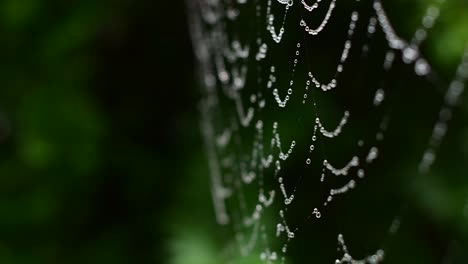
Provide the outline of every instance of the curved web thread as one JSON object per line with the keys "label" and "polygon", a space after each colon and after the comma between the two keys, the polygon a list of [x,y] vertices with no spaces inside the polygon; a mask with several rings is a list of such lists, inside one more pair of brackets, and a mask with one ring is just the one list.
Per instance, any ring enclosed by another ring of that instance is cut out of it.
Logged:
{"label": "curved web thread", "polygon": [[[320,0],[308,5],[307,0],[268,0],[265,5],[262,1],[236,0],[227,1],[213,0],[200,0],[188,3],[194,13],[191,17],[192,32],[203,91],[203,99],[201,105],[201,124],[210,166],[213,199],[217,222],[222,225],[231,225],[234,231],[234,240],[227,245],[244,256],[258,253],[254,248],[260,248],[259,259],[267,263],[285,262],[289,246],[302,227],[288,224],[287,214],[289,206],[294,203],[295,193],[301,182],[301,175],[290,189],[284,184],[287,175],[282,166],[294,153],[305,150],[299,148],[295,140],[284,142],[282,135],[282,125],[276,120],[270,128],[262,119],[263,112],[276,107],[288,109],[288,101],[299,100],[304,106],[311,97],[315,119],[305,164],[310,165],[314,151],[322,151],[320,183],[326,181],[327,175],[348,178],[345,184],[331,188],[325,200],[316,202],[304,217],[304,224],[312,222],[325,214],[330,203],[355,189],[366,176],[366,170],[378,157],[380,151],[378,145],[385,137],[390,113],[384,114],[375,133],[375,139],[358,139],[355,145],[358,149],[369,146],[364,155],[360,154],[351,155],[348,162],[338,165],[327,158],[325,138],[332,140],[345,132],[354,113],[346,109],[335,127],[326,127],[315,93],[320,92],[326,93],[341,88],[338,81],[348,62],[350,53],[359,50],[364,54],[368,51],[371,40],[379,29],[384,35],[388,48],[382,63],[383,72],[391,72],[395,59],[412,66],[416,75],[430,78],[434,71],[419,49],[439,16],[441,0],[435,2],[429,6],[421,20],[421,24],[409,41],[399,36],[393,27],[381,1],[374,0],[372,4],[373,13],[367,22],[360,18],[358,2],[355,9],[350,11],[347,33],[343,41],[343,47],[331,80],[323,81],[310,69],[305,75],[305,89],[294,82],[297,67],[303,60],[308,67],[304,49],[306,43],[302,40],[296,42],[287,88],[278,83],[278,76],[275,64],[265,65],[270,50],[281,43],[287,33],[285,29],[287,23],[297,23],[304,34],[304,39],[317,37],[326,30],[333,17],[335,7],[341,1],[331,0],[327,5]],[[466,51],[454,77],[450,83],[429,143],[419,166],[420,172],[427,172],[435,159],[437,149],[445,135],[452,112],[464,90],[464,84],[468,75],[468,56]],[[246,18],[241,15],[249,9],[255,10],[255,38],[244,40],[227,30],[226,21],[234,23]],[[338,243],[342,256],[335,263],[380,263],[385,257],[382,249],[359,260],[354,259],[345,244],[343,234],[338,234]],[[352,47],[357,23],[366,23],[368,41],[360,47]],[[321,7],[327,9],[316,28],[306,22],[306,17],[316,15]],[[386,96],[385,86],[376,90],[372,103],[376,107],[380,107]],[[266,211],[272,211],[278,218],[273,232],[267,230]],[[257,200],[248,200],[246,188],[257,185]],[[249,75],[254,76],[258,87],[253,91],[245,86]],[[294,22],[289,14],[292,8],[300,9],[301,19]],[[398,215],[389,228],[389,235],[397,232],[400,220]],[[253,131],[252,141],[246,140],[240,135],[244,128]],[[267,178],[276,180],[277,188],[270,189],[264,184]],[[274,10],[283,10],[280,23],[276,26]],[[300,89],[305,90],[301,97],[294,97],[294,91]],[[251,151],[244,151],[243,145],[251,146]],[[267,79],[261,74],[263,70],[268,70]],[[225,106],[224,101],[230,101],[230,107]],[[271,134],[271,138],[265,138],[265,134]],[[231,208],[226,204],[232,200]],[[273,169],[272,175],[266,172]]]}

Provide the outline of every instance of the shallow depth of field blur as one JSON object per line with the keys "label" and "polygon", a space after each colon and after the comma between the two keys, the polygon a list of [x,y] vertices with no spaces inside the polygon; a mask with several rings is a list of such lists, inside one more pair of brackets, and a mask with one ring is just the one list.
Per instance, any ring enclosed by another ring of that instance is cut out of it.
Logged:
{"label": "shallow depth of field blur", "polygon": [[[207,157],[202,144],[197,106],[200,96],[187,19],[188,11],[183,1],[84,0],[74,1],[0,0],[0,263],[131,263],[216,264],[224,260],[220,254],[227,234],[216,223],[211,199]],[[394,81],[399,104],[390,106],[397,117],[383,149],[388,153],[370,173],[392,180],[378,184],[378,177],[369,180],[356,196],[346,198],[346,217],[324,220],[323,232],[331,230],[326,221],[341,222],[354,231],[351,246],[358,256],[363,256],[386,235],[364,230],[380,230],[390,222],[395,211],[401,212],[404,220],[401,232],[389,242],[388,263],[465,263],[468,253],[468,99],[464,96],[449,125],[449,131],[438,153],[439,157],[428,175],[419,175],[415,170],[429,137],[443,98],[443,92],[418,78]],[[468,41],[468,3],[462,0],[446,0],[440,19],[421,49],[444,80],[451,79]],[[399,0],[384,3],[395,27],[402,36],[409,38],[430,0],[418,1]],[[334,263],[336,247],[323,249],[324,256],[311,256],[307,251],[320,252],[322,242],[314,240],[313,228],[300,239],[301,244],[292,244],[290,263]],[[338,53],[343,43],[331,33],[325,35],[317,48]],[[348,85],[347,101],[359,102],[360,86]],[[366,75],[360,74],[361,67],[350,67],[347,74],[366,78],[381,69],[367,69]],[[234,259],[234,263],[261,263],[256,255],[249,258]],[[337,20],[346,21],[346,4],[342,1]],[[372,200],[376,188],[388,198]],[[279,53],[268,55],[282,57],[289,62],[292,58]],[[317,60],[330,65],[324,53]],[[372,219],[372,224],[362,227],[364,218]],[[396,70],[403,75],[408,69],[402,65]],[[336,240],[336,233],[328,233],[330,240]],[[360,129],[366,130],[366,122],[362,121]],[[374,45],[382,50],[382,42]]]}

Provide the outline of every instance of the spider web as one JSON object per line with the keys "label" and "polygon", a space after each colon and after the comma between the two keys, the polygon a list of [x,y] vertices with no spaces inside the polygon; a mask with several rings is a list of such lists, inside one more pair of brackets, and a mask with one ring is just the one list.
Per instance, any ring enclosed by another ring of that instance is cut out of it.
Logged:
{"label": "spider web", "polygon": [[[402,92],[409,98],[413,93],[400,90],[395,79],[415,78],[427,89],[436,90],[443,101],[439,109],[430,113],[436,116],[432,131],[425,140],[424,147],[415,150],[419,160],[412,165],[421,174],[429,173],[446,134],[453,110],[460,100],[468,73],[468,52],[461,54],[459,66],[448,83],[443,82],[421,50],[421,46],[428,37],[440,14],[444,1],[436,0],[426,8],[410,38],[402,38],[394,27],[382,1],[298,0],[198,0],[188,1],[192,36],[197,60],[203,99],[200,103],[201,123],[211,176],[211,188],[216,220],[221,225],[226,239],[223,253],[226,263],[249,259],[270,263],[286,263],[288,256],[312,251],[311,261],[333,260],[337,263],[381,263],[388,253],[385,249],[387,241],[398,232],[404,207],[399,201],[389,202],[385,184],[395,184],[379,170],[382,155],[392,158],[391,131],[399,129],[399,120],[406,119],[395,109]],[[345,236],[358,237],[376,214],[386,214],[389,221],[378,224],[372,231],[380,234],[354,255],[345,242]],[[361,226],[348,226],[346,222],[359,216],[365,210],[355,207],[366,207]],[[397,68],[403,68],[407,71],[402,73]],[[318,242],[319,250],[313,251]]]}

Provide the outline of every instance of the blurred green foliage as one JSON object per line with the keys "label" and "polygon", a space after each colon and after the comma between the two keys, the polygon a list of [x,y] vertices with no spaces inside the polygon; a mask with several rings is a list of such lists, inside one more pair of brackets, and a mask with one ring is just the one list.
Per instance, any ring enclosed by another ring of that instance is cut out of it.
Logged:
{"label": "blurred green foliage", "polygon": [[[163,247],[169,233],[163,225],[174,180],[167,175],[182,175],[177,166],[187,154],[179,155],[184,141],[190,147],[199,146],[198,135],[187,137],[183,134],[186,126],[196,126],[196,121],[183,122],[184,116],[188,120],[194,119],[195,113],[188,111],[196,107],[192,85],[191,52],[184,12],[169,16],[164,13],[169,8],[185,9],[182,3],[158,3],[154,1],[61,1],[1,0],[0,5],[0,229],[0,263],[158,263],[169,253]],[[166,113],[169,106],[165,99],[181,95],[168,87],[179,87],[185,96]],[[167,50],[183,50],[175,54],[189,63],[181,65],[167,56]],[[172,29],[167,29],[161,24],[173,18]],[[167,34],[174,34],[172,41],[167,39]]]}

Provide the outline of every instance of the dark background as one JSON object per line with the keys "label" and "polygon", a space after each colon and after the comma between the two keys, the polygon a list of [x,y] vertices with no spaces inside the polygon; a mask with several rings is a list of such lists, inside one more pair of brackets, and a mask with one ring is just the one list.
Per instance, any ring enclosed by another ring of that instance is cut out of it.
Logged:
{"label": "dark background", "polygon": [[[185,4],[181,1],[59,1],[1,0],[0,5],[0,113],[0,263],[157,263],[169,257],[168,240],[171,230],[163,223],[172,221],[168,211],[185,190],[176,189],[194,169],[205,164],[194,164],[190,157],[202,156],[196,110],[197,96],[193,73],[194,62],[187,26]],[[208,182],[207,177],[200,179],[201,192],[208,192]]]}
{"label": "dark background", "polygon": [[[220,235],[216,226],[210,197],[207,161],[202,145],[197,107],[200,97],[187,21],[188,13],[183,1],[132,1],[128,0],[72,1],[0,0],[0,263],[219,263]],[[387,263],[440,263],[447,255],[457,263],[463,263],[468,235],[467,218],[463,216],[463,207],[468,197],[467,172],[468,135],[466,99],[457,110],[446,141],[440,151],[441,158],[428,178],[416,174],[415,167],[429,136],[444,94],[431,84],[411,76],[411,69],[401,64],[391,78],[405,81],[394,83],[396,98],[392,107],[397,120],[383,149],[389,150],[373,173],[385,176],[387,186],[377,186],[382,195],[369,202],[375,193],[376,180],[370,179],[360,192],[331,210],[327,226],[312,226],[299,241],[292,252],[294,263],[308,263],[307,245],[324,251],[318,262],[334,259],[335,248],[321,249],[319,240],[309,241],[318,228],[329,232],[345,217],[350,224],[347,229],[366,224],[370,231],[354,228],[353,241],[360,257],[370,252],[385,239],[384,229],[397,213],[403,215],[409,224],[394,241],[394,253]],[[450,80],[463,51],[467,35],[466,4],[462,1],[447,1],[439,26],[435,28],[423,50],[443,79]],[[389,14],[404,37],[409,38],[428,2],[395,1],[387,5]],[[371,67],[353,67],[345,78],[363,78],[347,88],[356,90],[380,69]],[[326,47],[326,51],[339,52],[342,43],[333,34],[325,34],[321,43],[311,43],[311,49]],[[361,100],[357,93],[338,95],[337,102]],[[349,216],[367,214],[366,208],[377,208],[368,220],[376,225]],[[336,28],[347,21],[346,9],[343,5]],[[356,104],[351,108],[364,116],[367,111]],[[336,233],[326,233],[330,243],[335,243]],[[278,51],[271,56],[288,56],[285,52]],[[327,62],[324,53],[315,60]],[[384,50],[380,39],[376,53]],[[330,151],[339,151],[339,146],[330,146]],[[257,257],[244,262],[257,263]],[[415,98],[426,98],[424,105]],[[302,189],[300,193],[307,196],[308,190]],[[398,148],[410,144],[413,148]]]}

